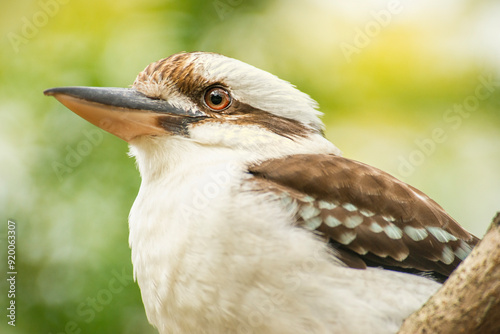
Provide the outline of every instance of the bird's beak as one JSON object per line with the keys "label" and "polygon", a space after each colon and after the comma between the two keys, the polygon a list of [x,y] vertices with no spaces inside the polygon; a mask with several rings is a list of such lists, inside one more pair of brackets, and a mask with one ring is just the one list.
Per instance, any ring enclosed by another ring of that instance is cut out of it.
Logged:
{"label": "bird's beak", "polygon": [[86,120],[128,142],[139,136],[148,135],[162,135],[169,131],[163,126],[165,116],[184,119],[204,117],[203,113],[199,111],[188,111],[172,106],[168,101],[150,98],[132,88],[65,87],[46,89],[43,94],[53,96],[65,106]]}

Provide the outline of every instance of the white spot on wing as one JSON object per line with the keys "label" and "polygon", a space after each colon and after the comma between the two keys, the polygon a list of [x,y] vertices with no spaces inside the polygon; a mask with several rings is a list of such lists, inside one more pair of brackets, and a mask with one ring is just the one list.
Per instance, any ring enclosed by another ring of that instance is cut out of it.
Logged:
{"label": "white spot on wing", "polygon": [[425,239],[428,235],[427,231],[423,228],[415,228],[410,226],[406,226],[404,227],[404,231],[412,240],[416,241],[420,241]]}
{"label": "white spot on wing", "polygon": [[345,220],[344,225],[349,228],[354,228],[363,222],[363,218],[361,216],[355,215],[353,216],[347,217]]}
{"label": "white spot on wing", "polygon": [[318,206],[320,209],[324,209],[331,210],[337,207],[337,205],[331,202],[329,202],[321,200],[321,201],[318,202]]}
{"label": "white spot on wing", "polygon": [[351,212],[353,212],[357,210],[357,207],[354,205],[350,203],[344,203],[346,204],[342,204],[342,207]]}
{"label": "white spot on wing", "polygon": [[455,251],[455,255],[461,260],[464,260],[470,253],[472,251],[472,247],[463,241],[462,242],[461,240],[460,245]]}
{"label": "white spot on wing", "polygon": [[360,213],[366,217],[371,217],[375,214],[374,213],[368,210],[362,209],[358,211],[360,212]]}
{"label": "white spot on wing", "polygon": [[356,237],[356,232],[352,231],[350,231],[340,234],[338,242],[339,242],[344,245],[347,245],[353,241]]}
{"label": "white spot on wing", "polygon": [[446,245],[443,250],[442,255],[442,262],[444,262],[446,264],[451,264],[454,260],[454,254],[452,250],[449,246]]}
{"label": "white spot on wing", "polygon": [[388,225],[384,227],[384,231],[387,236],[392,239],[401,239],[401,238],[403,234],[401,229],[393,224],[388,224]]}
{"label": "white spot on wing", "polygon": [[446,243],[450,241],[455,241],[458,239],[457,238],[446,231],[439,227],[426,227],[427,231],[433,235],[437,240],[443,243]]}
{"label": "white spot on wing", "polygon": [[304,226],[306,229],[313,230],[317,229],[321,224],[322,223],[322,219],[319,217],[316,217],[306,220]]}
{"label": "white spot on wing", "polygon": [[300,210],[300,216],[305,220],[307,220],[317,216],[320,212],[320,210],[312,205],[306,205],[308,206],[303,206]]}
{"label": "white spot on wing", "polygon": [[377,223],[376,222],[372,222],[369,227],[370,230],[375,233],[379,233],[385,230]]}
{"label": "white spot on wing", "polygon": [[332,216],[328,216],[327,218],[326,216],[325,222],[328,226],[334,228],[332,227],[336,227],[340,225],[341,225],[341,221]]}

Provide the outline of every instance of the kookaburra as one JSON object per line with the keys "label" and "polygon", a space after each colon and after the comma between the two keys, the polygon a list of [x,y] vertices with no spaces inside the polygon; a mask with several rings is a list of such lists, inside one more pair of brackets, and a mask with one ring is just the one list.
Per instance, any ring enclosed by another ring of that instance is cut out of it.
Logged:
{"label": "kookaburra", "polygon": [[129,216],[130,242],[135,278],[139,284],[148,320],[162,333],[396,333],[405,318],[421,306],[469,253],[478,239],[466,231],[435,202],[419,190],[376,168],[341,156],[340,150],[325,138],[316,103],[307,95],[273,75],[237,60],[213,53],[195,52],[176,54],[151,64],[139,74],[131,88],[61,87],[45,91],[84,119],[128,142],[142,178],[142,184]]}

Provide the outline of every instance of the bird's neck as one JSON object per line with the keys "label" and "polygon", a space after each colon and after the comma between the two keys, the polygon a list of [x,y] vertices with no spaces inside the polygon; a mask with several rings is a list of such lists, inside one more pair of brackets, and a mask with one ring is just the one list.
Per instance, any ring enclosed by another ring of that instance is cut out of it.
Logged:
{"label": "bird's neck", "polygon": [[219,142],[208,145],[192,139],[180,137],[160,137],[140,138],[132,142],[130,146],[130,155],[135,157],[143,182],[147,183],[163,179],[168,174],[179,173],[183,174],[196,170],[207,170],[207,166],[226,162],[235,163],[249,163],[296,154],[330,154],[341,155],[341,151],[320,134],[315,134],[308,137],[291,139],[273,135],[263,139],[254,137],[232,146],[229,145],[231,140],[228,136],[220,136]]}
{"label": "bird's neck", "polygon": [[178,178],[183,178],[193,174],[206,173],[211,166],[230,161],[235,162],[247,159],[251,161],[252,157],[237,150],[233,150],[223,147],[208,147],[197,143],[188,139],[171,137],[164,139],[148,138],[132,143],[130,149],[130,155],[135,157],[141,176],[143,186],[154,183],[163,183],[171,177]]}

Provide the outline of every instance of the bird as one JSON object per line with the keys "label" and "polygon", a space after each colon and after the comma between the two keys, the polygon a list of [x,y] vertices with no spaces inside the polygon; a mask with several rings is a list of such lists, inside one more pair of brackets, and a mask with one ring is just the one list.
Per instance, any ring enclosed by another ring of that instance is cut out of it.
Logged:
{"label": "bird", "polygon": [[148,65],[129,88],[86,87],[80,86],[50,88],[44,92],[89,122],[128,142],[130,156],[135,157],[142,182],[129,216],[129,240],[135,279],[139,285],[148,321],[161,333],[368,333],[377,334],[396,333],[405,318],[421,307],[471,251],[479,239],[467,231],[438,204],[424,193],[380,169],[342,156],[342,151],[326,138],[317,102],[288,82],[244,62],[216,53],[198,51],[177,53]]}

